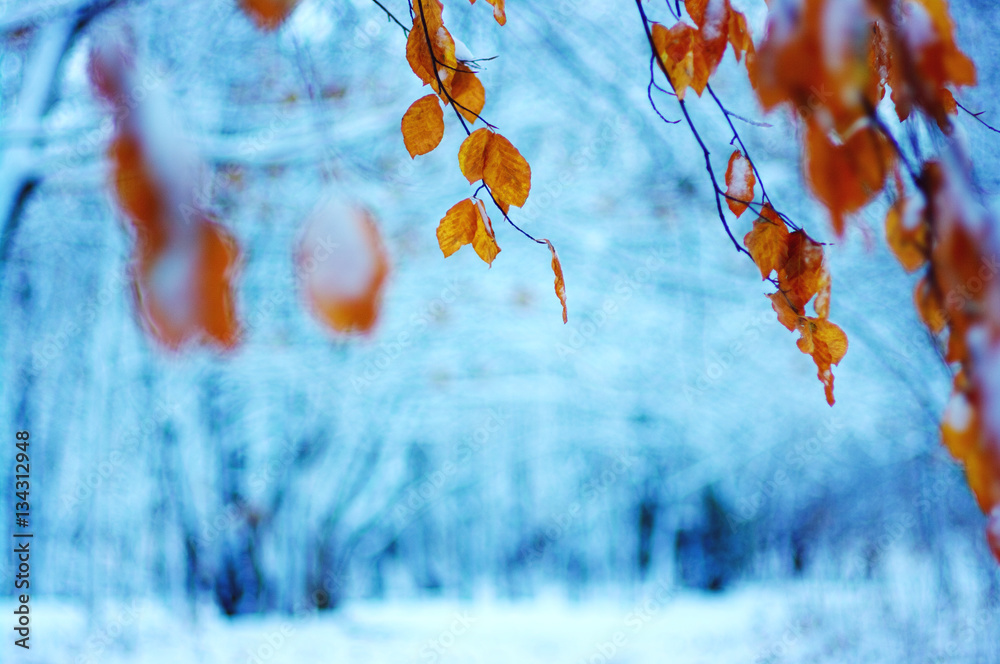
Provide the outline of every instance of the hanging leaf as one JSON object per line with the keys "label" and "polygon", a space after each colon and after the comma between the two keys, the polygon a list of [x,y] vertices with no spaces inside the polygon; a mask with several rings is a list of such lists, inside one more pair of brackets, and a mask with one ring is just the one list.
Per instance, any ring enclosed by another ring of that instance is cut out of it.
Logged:
{"label": "hanging leaf", "polygon": [[374,216],[363,207],[332,199],[317,206],[306,223],[302,238],[297,248],[295,258],[303,294],[311,312],[317,320],[335,332],[343,334],[368,333],[374,328],[380,310],[383,291],[389,272],[389,257],[384,247]]}
{"label": "hanging leaf", "polygon": [[777,313],[778,321],[790,331],[794,331],[799,326],[799,321],[802,316],[801,312],[796,310],[789,301],[785,294],[780,291],[766,296],[771,300],[773,310]]}
{"label": "hanging leaf", "polygon": [[844,232],[844,214],[857,211],[871,200],[882,190],[888,174],[894,163],[892,148],[880,132],[870,126],[855,131],[840,145],[835,144],[817,122],[809,121],[806,134],[806,152],[804,158],[807,179],[814,194],[830,210],[833,227],[839,237]]}
{"label": "hanging leaf", "polygon": [[402,118],[401,128],[406,148],[413,159],[416,155],[428,154],[439,145],[444,133],[443,111],[436,95],[430,94],[419,99],[410,106]]}
{"label": "hanging leaf", "polygon": [[243,11],[260,30],[271,31],[276,29],[283,23],[296,7],[300,0],[238,0],[240,6]]}
{"label": "hanging leaf", "polygon": [[[505,0],[487,0],[485,1],[492,5],[494,9],[493,13],[495,19],[499,25],[503,26],[506,24],[505,5]],[[470,4],[475,4],[476,0],[470,0]]]}
{"label": "hanging leaf", "polygon": [[679,21],[669,30],[660,24],[654,22],[652,30],[653,40],[661,68],[667,76],[679,99],[683,100],[687,88],[692,87],[700,97],[707,84],[710,72],[698,31],[694,27]]}
{"label": "hanging leaf", "polygon": [[473,123],[477,120],[485,104],[485,90],[478,78],[465,64],[459,63],[453,75],[448,91],[455,103],[457,109],[469,123]]}
{"label": "hanging leaf", "polygon": [[744,236],[744,245],[748,250],[759,269],[763,279],[767,279],[773,271],[781,271],[788,259],[789,251],[789,233],[783,221],[773,210],[768,203],[762,210],[766,215],[760,217],[754,222],[752,230]]}
{"label": "hanging leaf", "polygon": [[458,158],[461,171],[470,184],[482,179],[484,174],[486,150],[494,133],[487,128],[481,128],[472,132],[463,142],[459,149]]}
{"label": "hanging leaf", "polygon": [[730,157],[725,177],[727,188],[727,203],[731,211],[739,218],[748,207],[746,203],[753,201],[756,178],[750,161],[743,155],[741,151],[737,150]]}
{"label": "hanging leaf", "polygon": [[413,0],[412,9],[414,16],[413,25],[407,38],[406,55],[412,70],[425,85],[431,85],[434,92],[440,92],[438,81],[439,76],[442,84],[447,86],[453,73],[457,67],[454,39],[443,23],[442,16],[443,6],[439,0]]}
{"label": "hanging leaf", "polygon": [[461,201],[448,210],[446,214],[439,223],[437,234],[439,245],[445,257],[451,256],[463,246],[473,242],[479,223],[477,207],[472,198]]}
{"label": "hanging leaf", "polygon": [[552,269],[555,276],[555,283],[554,281],[555,292],[562,306],[562,317],[564,324],[568,322],[568,317],[566,296],[565,283],[561,266],[556,250],[552,243],[545,238],[544,241],[550,250],[552,257]]}
{"label": "hanging leaf", "polygon": [[473,247],[476,252],[482,260],[491,266],[496,257],[501,250],[496,243],[491,221],[486,212],[485,207],[482,201],[474,198],[477,215],[477,227],[472,241]]}
{"label": "hanging leaf", "polygon": [[778,272],[780,289],[786,293],[791,304],[797,309],[802,310],[812,297],[826,286],[830,279],[822,246],[811,239],[801,229],[790,234],[788,240],[788,258],[784,265]]}
{"label": "hanging leaf", "polygon": [[504,136],[493,132],[486,147],[483,174],[483,181],[491,190],[496,201],[522,208],[529,194],[531,183],[531,171],[528,163],[517,149]]}
{"label": "hanging leaf", "polygon": [[915,204],[906,198],[898,198],[888,211],[885,223],[886,238],[889,246],[906,271],[912,273],[926,264],[929,256],[930,239],[929,227],[926,221],[923,208],[914,210]]}
{"label": "hanging leaf", "polygon": [[818,369],[818,378],[824,384],[827,402],[832,406],[835,402],[833,391],[834,378],[831,367],[839,364],[847,352],[848,346],[848,340],[846,334],[836,325],[824,319],[807,317],[803,317],[799,322],[798,328],[802,336],[796,343],[802,352],[811,355]]}

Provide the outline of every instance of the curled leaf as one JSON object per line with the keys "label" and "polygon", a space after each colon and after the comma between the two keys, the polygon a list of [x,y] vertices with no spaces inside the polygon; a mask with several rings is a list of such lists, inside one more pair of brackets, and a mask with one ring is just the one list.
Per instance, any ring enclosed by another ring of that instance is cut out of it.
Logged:
{"label": "curled leaf", "polygon": [[562,306],[562,316],[564,324],[568,322],[568,317],[566,296],[565,283],[561,266],[555,247],[548,239],[543,239],[550,250],[552,257],[552,268],[555,278],[554,286],[556,295]]}
{"label": "curled leaf", "polygon": [[832,406],[835,402],[833,391],[834,378],[831,367],[839,364],[847,352],[848,346],[848,338],[841,328],[825,319],[804,317],[799,321],[798,328],[802,336],[796,343],[801,351],[812,356],[818,370],[818,378],[824,384],[827,402]]}
{"label": "curled leaf", "polygon": [[482,201],[474,198],[475,204],[477,223],[476,230],[472,242],[473,248],[482,260],[491,266],[496,257],[501,250],[496,242],[491,221],[486,212],[485,207]]}

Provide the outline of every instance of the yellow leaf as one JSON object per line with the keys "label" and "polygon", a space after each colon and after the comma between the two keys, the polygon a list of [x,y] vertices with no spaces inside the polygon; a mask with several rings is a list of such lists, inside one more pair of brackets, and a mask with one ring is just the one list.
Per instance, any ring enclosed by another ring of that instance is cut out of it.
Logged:
{"label": "yellow leaf", "polygon": [[423,97],[414,102],[408,109],[402,118],[401,129],[406,147],[411,157],[429,153],[437,147],[442,139],[444,130],[443,112],[436,95],[431,94]]}
{"label": "yellow leaf", "polygon": [[448,91],[455,103],[457,109],[468,122],[473,123],[477,120],[485,104],[485,90],[478,78],[466,65],[459,63],[450,85]]}

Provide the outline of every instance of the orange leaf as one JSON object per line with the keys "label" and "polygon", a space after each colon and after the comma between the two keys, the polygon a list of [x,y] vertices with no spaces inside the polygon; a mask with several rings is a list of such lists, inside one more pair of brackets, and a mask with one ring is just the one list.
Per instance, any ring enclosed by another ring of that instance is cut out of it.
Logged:
{"label": "orange leaf", "polygon": [[477,231],[479,222],[477,208],[472,198],[463,200],[449,209],[445,216],[441,219],[437,231],[439,245],[445,257],[452,255],[464,245],[472,243]]}
{"label": "orange leaf", "polygon": [[493,132],[485,128],[481,128],[474,131],[463,141],[458,154],[459,163],[461,171],[470,184],[482,179],[484,172],[487,146],[489,145]]}
{"label": "orange leaf", "polygon": [[[725,177],[727,188],[727,204],[736,217],[740,217],[747,208],[746,202],[751,202],[754,197],[754,189],[756,180],[751,163],[738,149],[730,157]],[[735,198],[740,200],[731,200]]]}
{"label": "orange leaf", "polygon": [[931,283],[926,275],[917,283],[914,292],[914,299],[917,310],[924,323],[933,334],[940,334],[945,328],[947,321],[947,314],[939,292]]}
{"label": "orange leaf", "polygon": [[679,99],[683,100],[686,89],[691,86],[700,97],[707,84],[710,72],[703,48],[701,37],[697,30],[688,24],[679,21],[668,30],[658,23],[653,24],[652,32],[654,45],[656,49],[661,68],[667,76]]}
{"label": "orange leaf", "polygon": [[848,340],[844,332],[836,325],[824,319],[819,318],[803,317],[799,322],[799,329],[801,336],[797,343],[800,350],[804,353],[811,355],[818,369],[818,377],[825,387],[825,391],[828,404],[832,406],[835,402],[833,392],[834,377],[831,369],[831,365],[838,365],[848,350]]}
{"label": "orange leaf", "polygon": [[[435,92],[440,92],[438,82],[439,76],[441,84],[448,85],[452,73],[457,67],[454,39],[443,23],[442,16],[443,6],[439,0],[413,0],[412,5],[414,16],[413,26],[407,38],[406,56],[412,70],[425,85],[430,84]],[[436,73],[434,65],[435,60],[438,65]],[[429,42],[433,47],[433,52],[429,47]]]}
{"label": "orange leaf", "polygon": [[436,95],[430,94],[419,99],[410,106],[402,118],[401,128],[405,145],[411,157],[429,153],[437,147],[442,139],[444,131],[443,111]]}
{"label": "orange leaf", "polygon": [[[789,233],[783,221],[775,214],[770,214],[771,218],[759,217],[753,224],[753,229],[744,236],[744,244],[760,271],[763,279],[767,278],[773,270],[782,271],[788,259],[789,243]],[[764,212],[770,209],[770,204],[765,204]]]}
{"label": "orange leaf", "polygon": [[778,317],[778,321],[790,331],[794,331],[798,326],[802,314],[792,306],[785,294],[780,292],[766,295],[771,301],[773,309]]}
{"label": "orange leaf", "polygon": [[745,16],[741,13],[730,8],[728,23],[728,37],[736,58],[739,63],[744,53],[754,53],[754,46],[746,21]]}
{"label": "orange leaf", "polygon": [[239,264],[239,249],[233,236],[221,226],[199,216],[193,219],[193,232],[176,236],[169,246],[154,252],[145,252],[142,241],[137,243],[135,260],[133,264],[133,291],[139,316],[145,329],[168,348],[177,349],[189,342],[213,341],[225,348],[232,348],[238,343],[240,332],[235,310],[234,283]]}
{"label": "orange leaf", "polygon": [[975,452],[979,441],[979,429],[978,414],[965,393],[956,388],[952,394],[941,420],[941,431],[942,441],[944,445],[958,461],[964,461]]}
{"label": "orange leaf", "polygon": [[693,0],[685,3],[687,9],[692,18],[698,26],[703,54],[709,74],[714,72],[722,58],[729,36],[729,28],[731,7],[728,0]]}
{"label": "orange leaf", "polygon": [[[915,206],[909,199],[900,197],[890,208],[885,221],[885,229],[888,244],[895,255],[906,271],[912,273],[924,265],[928,261],[929,243],[929,229],[922,209],[915,212],[911,209]],[[911,228],[904,220],[910,215],[917,216],[917,224]]]}
{"label": "orange leaf", "polygon": [[778,270],[779,284],[788,297],[791,304],[802,311],[807,302],[829,284],[829,275],[822,246],[811,239],[801,229],[790,234],[788,238],[788,257],[784,267]]}
{"label": "orange leaf", "polygon": [[389,259],[374,218],[371,213],[362,207],[331,201],[318,206],[307,222],[295,256],[298,273],[305,298],[314,317],[334,331],[345,334],[370,332],[376,323],[381,305],[382,294],[389,271]]}
{"label": "orange leaf", "polygon": [[485,151],[485,163],[483,173],[483,182],[489,187],[497,201],[518,207],[523,206],[530,192],[531,180],[531,172],[529,164],[515,147],[502,135],[495,133],[491,135]]}
{"label": "orange leaf", "polygon": [[887,175],[894,162],[892,150],[883,136],[875,128],[865,127],[856,131],[841,145],[835,145],[816,121],[809,121],[807,126],[805,163],[807,178],[813,192],[830,211],[834,228],[838,236],[844,233],[844,213],[856,212],[882,190]]}
{"label": "orange leaf", "polygon": [[555,248],[549,240],[545,239],[544,240],[551,252],[552,256],[552,267],[555,277],[555,292],[562,306],[562,316],[564,324],[568,322],[568,314],[567,309],[565,285],[562,268]]}
{"label": "orange leaf", "polygon": [[475,233],[472,243],[473,247],[476,252],[484,262],[491,266],[493,261],[501,250],[496,243],[493,228],[482,201],[474,199],[477,212],[477,224]]}
{"label": "orange leaf", "polygon": [[295,8],[299,0],[239,0],[240,7],[259,29],[266,31],[274,30],[282,24]]}
{"label": "orange leaf", "polygon": [[478,78],[466,65],[459,63],[457,67],[458,71],[453,73],[453,77],[448,91],[454,101],[459,112],[468,122],[473,123],[477,120],[485,104],[485,90]]}
{"label": "orange leaf", "polygon": [[[502,26],[506,24],[505,5],[505,0],[485,0],[494,7],[494,12],[493,10],[494,17],[498,24]],[[475,4],[476,0],[470,0],[470,4]]]}

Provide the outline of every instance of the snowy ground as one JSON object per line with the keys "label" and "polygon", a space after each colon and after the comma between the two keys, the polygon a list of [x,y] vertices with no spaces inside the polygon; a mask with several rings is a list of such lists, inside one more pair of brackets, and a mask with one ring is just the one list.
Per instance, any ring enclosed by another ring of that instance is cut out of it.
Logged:
{"label": "snowy ground", "polygon": [[117,662],[247,664],[306,662],[398,663],[415,662],[502,662],[588,664],[617,661],[623,664],[684,663],[744,663],[996,662],[997,612],[977,610],[972,600],[966,609],[943,609],[944,598],[927,596],[910,577],[851,586],[840,583],[803,582],[784,586],[748,587],[720,595],[681,594],[652,583],[634,597],[570,602],[554,596],[521,603],[482,601],[353,602],[338,613],[227,620],[207,609],[195,621],[169,612],[161,605],[135,603],[105,608],[103,617],[88,625],[81,607],[41,599],[34,608],[31,652],[15,651],[5,638],[3,662]]}

